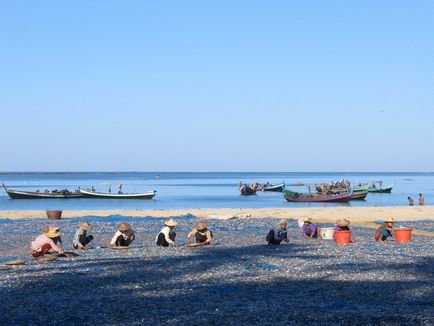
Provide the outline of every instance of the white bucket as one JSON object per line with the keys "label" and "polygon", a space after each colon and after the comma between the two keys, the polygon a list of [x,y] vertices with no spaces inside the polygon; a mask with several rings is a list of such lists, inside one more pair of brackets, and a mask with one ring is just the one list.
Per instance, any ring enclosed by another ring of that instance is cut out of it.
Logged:
{"label": "white bucket", "polygon": [[297,220],[299,228],[301,228],[303,226],[304,222],[304,217],[302,217]]}
{"label": "white bucket", "polygon": [[332,228],[322,228],[320,234],[321,234],[321,238],[327,240],[333,240],[334,230],[336,228],[330,227]]}

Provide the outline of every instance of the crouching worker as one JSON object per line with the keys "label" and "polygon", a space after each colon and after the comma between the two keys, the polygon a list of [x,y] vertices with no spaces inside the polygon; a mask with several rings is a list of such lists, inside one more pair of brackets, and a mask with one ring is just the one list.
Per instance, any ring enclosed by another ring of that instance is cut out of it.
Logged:
{"label": "crouching worker", "polygon": [[64,252],[63,247],[60,236],[60,229],[52,225],[49,226],[42,229],[43,234],[42,234],[37,237],[31,242],[32,256],[36,258],[40,257],[48,253],[55,252],[59,254],[63,254]]}
{"label": "crouching worker", "polygon": [[[336,226],[334,231],[336,232],[343,231],[351,231],[349,227],[350,222],[349,220],[344,218],[341,218],[336,221]],[[351,242],[355,242],[355,241],[351,236]]]}
{"label": "crouching worker", "polygon": [[301,228],[301,233],[303,234],[304,238],[313,238],[317,239],[319,237],[320,233],[320,226],[313,223],[312,224],[312,220],[310,217],[306,217],[303,222],[304,222],[302,227]]}
{"label": "crouching worker", "polygon": [[118,227],[116,232],[113,237],[109,245],[109,247],[117,246],[121,247],[125,247],[130,245],[135,239],[135,236],[133,231],[131,228],[130,224],[126,223],[121,223]]}
{"label": "crouching worker", "polygon": [[289,241],[287,231],[287,221],[283,219],[279,221],[279,228],[277,232],[274,229],[270,230],[266,238],[267,241],[269,245],[278,245],[283,241],[284,241],[289,244]]}
{"label": "crouching worker", "polygon": [[[187,246],[192,247],[196,247],[200,246],[209,245],[211,244],[211,240],[213,236],[212,231],[208,229],[208,225],[206,221],[199,221],[196,225],[194,229],[188,234],[187,241]],[[195,237],[196,243],[192,243],[192,238]]]}
{"label": "crouching worker", "polygon": [[170,245],[175,245],[175,242],[176,232],[174,232],[174,228],[177,224],[177,222],[172,219],[169,220],[164,222],[164,226],[165,225],[157,236],[156,239],[156,245],[160,246],[167,247]]}
{"label": "crouching worker", "polygon": [[374,238],[379,242],[383,242],[387,241],[387,238],[392,236],[394,219],[392,218],[394,217],[390,217],[385,220],[385,221],[381,226],[377,228],[374,234]]}
{"label": "crouching worker", "polygon": [[73,247],[76,249],[82,249],[84,250],[89,249],[87,245],[94,239],[93,235],[87,235],[87,232],[92,230],[92,225],[88,222],[80,222],[79,227],[75,234],[73,241]]}

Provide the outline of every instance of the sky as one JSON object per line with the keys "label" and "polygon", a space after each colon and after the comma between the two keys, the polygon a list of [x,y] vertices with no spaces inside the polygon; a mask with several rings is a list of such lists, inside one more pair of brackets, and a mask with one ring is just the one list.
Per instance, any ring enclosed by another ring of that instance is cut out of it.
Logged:
{"label": "sky", "polygon": [[338,171],[433,171],[434,155],[434,5],[434,1],[233,1],[128,1],[95,0],[55,1],[17,1],[0,1],[0,171]]}

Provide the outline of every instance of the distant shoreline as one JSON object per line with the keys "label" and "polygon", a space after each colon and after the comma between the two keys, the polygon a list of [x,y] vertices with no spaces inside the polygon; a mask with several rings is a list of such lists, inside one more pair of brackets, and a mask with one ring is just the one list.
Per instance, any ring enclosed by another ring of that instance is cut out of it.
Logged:
{"label": "distant shoreline", "polygon": [[[382,220],[392,215],[396,221],[434,220],[434,206],[386,206],[364,207],[343,207],[314,207],[292,208],[201,208],[161,209],[147,210],[149,209],[93,210],[84,209],[82,210],[64,210],[62,217],[66,218],[70,218],[92,216],[104,216],[119,215],[137,217],[150,217],[165,218],[190,214],[202,218],[228,218],[232,217],[245,218],[262,218],[266,217],[296,219],[303,216],[308,216],[319,222],[333,222],[337,219],[343,217],[350,219],[355,224]],[[46,214],[45,210],[0,210],[0,219],[11,219],[42,218],[46,219]]]}

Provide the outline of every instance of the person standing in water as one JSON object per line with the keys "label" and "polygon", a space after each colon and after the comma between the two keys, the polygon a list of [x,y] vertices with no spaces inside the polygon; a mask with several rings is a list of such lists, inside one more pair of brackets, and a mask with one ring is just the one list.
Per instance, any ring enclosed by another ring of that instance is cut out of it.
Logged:
{"label": "person standing in water", "polygon": [[423,195],[420,193],[419,192],[419,196],[418,201],[420,206],[423,206],[425,203]]}
{"label": "person standing in water", "polygon": [[410,206],[414,206],[414,201],[412,197],[410,196],[408,196],[408,205]]}

